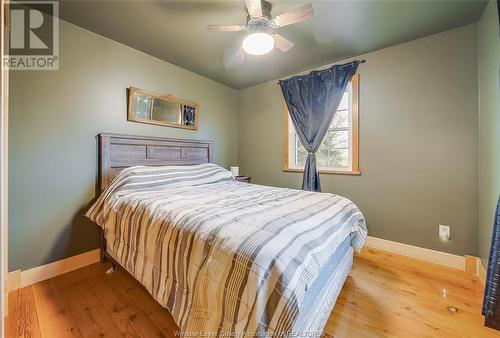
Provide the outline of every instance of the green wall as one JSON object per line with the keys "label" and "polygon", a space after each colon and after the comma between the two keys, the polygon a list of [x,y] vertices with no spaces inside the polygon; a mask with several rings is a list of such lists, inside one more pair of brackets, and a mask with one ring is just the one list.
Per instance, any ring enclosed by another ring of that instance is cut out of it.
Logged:
{"label": "green wall", "polygon": [[[368,62],[359,66],[360,82],[360,160],[361,176],[334,175],[321,174],[322,191],[337,193],[353,200],[365,214],[370,235],[381,238],[457,254],[477,254],[478,180],[477,47],[475,24],[409,42],[360,56]],[[284,141],[283,99],[276,80],[265,83],[244,89],[239,92],[240,131],[239,146],[239,164],[241,174],[252,176],[254,182],[269,185],[300,188],[302,174],[282,172]],[[452,241],[443,243],[437,236],[438,224],[452,225]]]}
{"label": "green wall", "polygon": [[[83,217],[82,212],[95,195],[97,172],[97,133],[104,132],[213,140],[215,144],[215,162],[227,167],[238,163],[238,134],[237,91],[213,81],[62,21],[60,31],[60,71],[14,71],[10,73],[9,181],[9,270],[27,269],[78,254],[98,247],[98,232],[95,226]],[[194,131],[126,122],[126,88],[131,86],[177,96],[200,104],[199,131]]]}
{"label": "green wall", "polygon": [[490,1],[484,12],[478,25],[478,53],[479,87],[479,254],[484,264],[486,264],[490,246],[493,219],[497,200],[500,193],[500,90],[499,86],[500,52],[499,21],[496,1]]}
{"label": "green wall", "polygon": [[[81,215],[95,195],[97,172],[97,133],[104,132],[215,140],[215,162],[224,166],[239,165],[241,173],[252,176],[254,182],[269,185],[300,188],[302,174],[282,172],[284,148],[283,99],[276,80],[238,91],[67,23],[61,22],[60,71],[15,71],[10,74],[9,205],[9,270],[26,269],[98,248],[98,233],[95,226]],[[360,56],[368,62],[360,66],[360,156],[361,176],[321,175],[323,191],[341,194],[355,201],[367,217],[370,235],[400,242],[458,254],[477,255],[479,242],[481,256],[485,257],[495,196],[499,190],[498,176],[493,179],[494,169],[498,174],[498,91],[494,92],[489,70],[498,51],[491,48],[499,40],[493,41],[491,18],[494,14],[491,3],[479,25],[479,41],[477,41],[477,25],[470,25]],[[201,108],[199,128],[197,132],[126,122],[126,88],[130,86],[171,94],[200,103]],[[480,57],[479,78],[481,117],[481,201],[481,214],[487,215],[478,234],[478,49]],[[437,224],[452,225],[452,241],[442,243],[437,236]]]}

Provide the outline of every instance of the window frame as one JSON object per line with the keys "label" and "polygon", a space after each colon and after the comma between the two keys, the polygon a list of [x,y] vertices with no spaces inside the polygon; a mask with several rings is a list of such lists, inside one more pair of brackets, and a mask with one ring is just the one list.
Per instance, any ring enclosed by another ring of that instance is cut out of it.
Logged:
{"label": "window frame", "polygon": [[[319,169],[319,173],[328,174],[361,175],[359,164],[359,74],[354,74],[351,80],[352,94],[351,121],[352,125],[350,142],[351,146],[351,162],[352,164],[351,169],[343,170]],[[291,122],[286,104],[285,102],[284,107],[284,118],[285,122],[284,139],[284,145],[285,149],[284,154],[283,172],[303,172],[304,168],[294,168],[290,166],[290,161],[291,147],[290,140],[292,139],[291,134],[292,131],[291,126]]]}

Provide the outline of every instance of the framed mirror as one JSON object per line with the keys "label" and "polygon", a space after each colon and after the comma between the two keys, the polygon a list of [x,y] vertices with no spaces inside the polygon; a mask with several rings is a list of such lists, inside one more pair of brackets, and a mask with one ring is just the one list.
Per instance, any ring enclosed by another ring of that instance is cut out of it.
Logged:
{"label": "framed mirror", "polygon": [[131,121],[180,128],[197,130],[199,105],[198,104],[177,98],[171,95],[161,95],[133,87],[130,87],[129,91],[128,114],[128,120]]}

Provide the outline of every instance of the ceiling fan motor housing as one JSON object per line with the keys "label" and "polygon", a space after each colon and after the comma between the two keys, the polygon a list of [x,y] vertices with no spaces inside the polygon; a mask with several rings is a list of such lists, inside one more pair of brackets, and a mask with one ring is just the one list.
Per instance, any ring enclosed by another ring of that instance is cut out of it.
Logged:
{"label": "ceiling fan motor housing", "polygon": [[273,27],[272,17],[271,12],[272,8],[272,4],[266,1],[262,1],[261,5],[262,11],[262,17],[253,17],[248,14],[247,17],[247,26],[250,30],[263,31],[267,31],[268,29]]}

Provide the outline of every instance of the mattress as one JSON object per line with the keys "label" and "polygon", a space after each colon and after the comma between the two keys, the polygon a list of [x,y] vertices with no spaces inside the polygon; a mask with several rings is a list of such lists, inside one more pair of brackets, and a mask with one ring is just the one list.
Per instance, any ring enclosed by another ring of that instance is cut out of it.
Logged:
{"label": "mattress", "polygon": [[137,279],[141,282],[156,300],[169,310],[184,335],[221,336],[251,334],[262,336],[277,335],[285,336],[296,329],[308,336],[321,331],[352,263],[352,247],[359,250],[366,237],[366,228],[362,214],[352,202],[342,196],[263,186],[236,182],[228,171],[215,165],[206,164],[187,168],[171,167],[132,167],[121,172],[104,192],[87,215],[103,228],[110,254]]}
{"label": "mattress", "polygon": [[352,235],[344,240],[309,290],[302,304],[303,309],[315,309],[315,311],[302,311],[293,328],[296,336],[308,336],[321,334],[323,329],[330,314],[333,309],[338,296],[351,269],[353,261],[353,250],[351,246]]}

